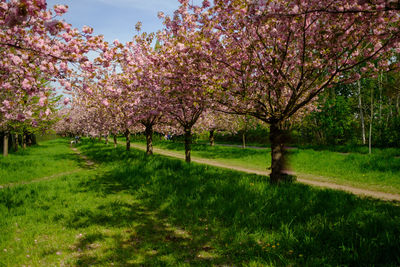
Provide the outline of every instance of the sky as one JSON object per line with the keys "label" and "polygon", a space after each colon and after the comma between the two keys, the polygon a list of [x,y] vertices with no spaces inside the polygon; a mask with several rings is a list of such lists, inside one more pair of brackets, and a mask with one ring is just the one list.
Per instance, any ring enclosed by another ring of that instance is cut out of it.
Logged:
{"label": "sky", "polygon": [[[103,34],[107,41],[112,42],[116,39],[123,43],[131,40],[136,33],[135,26],[138,21],[143,22],[142,31],[149,32],[156,32],[163,28],[162,21],[157,16],[158,12],[161,11],[170,16],[179,6],[178,0],[47,0],[48,8],[52,8],[56,4],[61,4],[68,5],[69,9],[67,13],[62,18],[73,26],[81,30],[84,25],[92,27],[95,35]],[[202,2],[199,0],[193,0],[194,4]]]}

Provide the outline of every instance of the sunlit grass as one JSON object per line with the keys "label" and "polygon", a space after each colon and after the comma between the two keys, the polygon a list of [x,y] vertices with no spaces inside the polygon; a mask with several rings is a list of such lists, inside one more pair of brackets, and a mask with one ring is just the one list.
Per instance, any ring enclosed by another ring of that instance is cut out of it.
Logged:
{"label": "sunlit grass", "polygon": [[63,139],[58,139],[56,140],[46,141],[40,142],[38,146],[29,147],[25,150],[21,149],[16,153],[12,153],[7,157],[0,157],[0,185],[18,182],[28,181],[41,178],[59,173],[68,172],[78,168],[79,164],[78,158],[67,145],[67,141]]}

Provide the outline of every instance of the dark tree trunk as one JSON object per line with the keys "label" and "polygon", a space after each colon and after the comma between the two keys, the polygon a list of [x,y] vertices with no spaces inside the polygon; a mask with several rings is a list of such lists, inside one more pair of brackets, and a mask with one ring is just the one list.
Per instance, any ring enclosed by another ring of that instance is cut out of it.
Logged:
{"label": "dark tree trunk", "polygon": [[115,149],[117,146],[117,136],[115,133],[113,136],[114,146]]}
{"label": "dark tree trunk", "polygon": [[16,132],[14,135],[14,144],[13,142],[14,147],[14,151],[16,151],[17,153],[18,149],[18,140],[19,142],[18,138],[18,134]]}
{"label": "dark tree trunk", "polygon": [[107,146],[109,141],[108,138],[108,133],[105,137],[105,143]]}
{"label": "dark tree trunk", "polygon": [[9,134],[6,132],[4,132],[3,141],[3,156],[6,157],[8,156],[8,141],[9,143],[8,137],[9,139]]}
{"label": "dark tree trunk", "polygon": [[272,123],[270,126],[270,132],[271,154],[271,165],[270,184],[278,184],[285,180],[286,175],[284,172],[286,166],[285,151],[284,147],[287,136],[285,132],[280,128],[279,123]]}
{"label": "dark tree trunk", "polygon": [[373,91],[373,87],[371,87],[371,100],[370,104],[371,104],[370,110],[371,108],[370,119],[369,136],[369,145],[368,143],[369,149],[369,154],[373,153],[372,152],[372,128],[374,116],[374,112]]}
{"label": "dark tree trunk", "polygon": [[26,142],[28,147],[32,146],[32,139],[31,134],[27,133],[29,134],[26,134]]}
{"label": "dark tree trunk", "polygon": [[359,104],[358,102],[360,114],[361,125],[362,131],[362,142],[364,146],[366,143],[365,125],[364,118],[362,103],[361,87],[361,83],[359,79],[358,82],[358,96]]}
{"label": "dark tree trunk", "polygon": [[153,153],[153,146],[152,142],[153,136],[153,131],[152,124],[148,125],[146,125],[145,133],[146,135],[146,143],[147,145],[146,150],[146,154],[148,155],[152,155]]}
{"label": "dark tree trunk", "polygon": [[37,139],[35,134],[31,134],[31,144],[33,145],[37,145]]}
{"label": "dark tree trunk", "polygon": [[127,130],[125,131],[126,143],[126,150],[129,151],[130,149],[130,134],[129,130]]}
{"label": "dark tree trunk", "polygon": [[26,141],[27,137],[25,133],[23,133],[22,136],[22,145],[23,149],[26,149],[27,145],[27,139]]}
{"label": "dark tree trunk", "polygon": [[214,146],[215,144],[215,139],[214,132],[215,132],[214,130],[210,130],[209,134],[210,134],[209,136],[210,146]]}
{"label": "dark tree trunk", "polygon": [[186,128],[184,129],[185,133],[185,161],[188,163],[192,162],[191,161],[191,149],[192,137],[191,128]]}

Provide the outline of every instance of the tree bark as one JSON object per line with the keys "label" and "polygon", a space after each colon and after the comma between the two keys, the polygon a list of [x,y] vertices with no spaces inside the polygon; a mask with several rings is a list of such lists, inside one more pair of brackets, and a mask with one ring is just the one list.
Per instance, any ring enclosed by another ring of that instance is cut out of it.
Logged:
{"label": "tree bark", "polygon": [[37,145],[37,139],[35,134],[31,134],[31,144],[33,145]]}
{"label": "tree bark", "polygon": [[115,133],[113,136],[114,146],[115,149],[117,146],[117,137]]}
{"label": "tree bark", "polygon": [[108,137],[108,133],[105,137],[105,143],[107,146],[109,142]]}
{"label": "tree bark", "polygon": [[370,119],[369,136],[369,154],[373,153],[372,152],[372,127],[374,114],[373,113],[373,88],[371,85],[371,104],[370,108],[371,110]]}
{"label": "tree bark", "polygon": [[278,184],[285,180],[286,175],[284,172],[286,166],[285,151],[284,145],[286,139],[286,135],[280,127],[279,123],[272,123],[270,126],[270,132],[271,154],[271,165],[270,184]]}
{"label": "tree bark", "polygon": [[247,128],[248,120],[246,115],[245,117],[245,124],[242,135],[242,148],[245,149],[246,147],[246,138]]}
{"label": "tree bark", "polygon": [[214,130],[210,130],[209,132],[209,136],[210,146],[214,146],[215,144],[215,139],[214,132],[215,132]]}
{"label": "tree bark", "polygon": [[125,131],[126,143],[126,150],[129,151],[130,149],[130,134],[129,130],[127,130]]}
{"label": "tree bark", "polygon": [[379,76],[381,77],[379,78],[378,79],[379,97],[379,119],[378,123],[380,127],[379,128],[379,138],[382,138],[382,101],[383,79],[383,75],[382,70]]}
{"label": "tree bark", "polygon": [[152,142],[153,136],[153,130],[152,125],[146,125],[145,131],[146,137],[146,154],[148,155],[152,155],[153,153],[153,146]]}
{"label": "tree bark", "polygon": [[26,149],[27,144],[26,135],[24,132],[22,135],[22,145],[23,149]]}
{"label": "tree bark", "polygon": [[18,149],[18,140],[19,142],[18,138],[18,134],[16,132],[14,135],[14,149],[17,153]]}
{"label": "tree bark", "polygon": [[365,125],[364,115],[363,113],[362,102],[361,87],[361,83],[359,79],[358,82],[358,96],[359,104],[360,116],[362,132],[362,142],[364,146],[366,143]]}
{"label": "tree bark", "polygon": [[6,157],[8,156],[8,140],[9,136],[7,135],[10,135],[6,132],[4,132],[3,143],[3,156]]}
{"label": "tree bark", "polygon": [[191,149],[192,137],[191,128],[186,128],[184,129],[185,133],[185,161],[188,163],[192,162],[191,161]]}

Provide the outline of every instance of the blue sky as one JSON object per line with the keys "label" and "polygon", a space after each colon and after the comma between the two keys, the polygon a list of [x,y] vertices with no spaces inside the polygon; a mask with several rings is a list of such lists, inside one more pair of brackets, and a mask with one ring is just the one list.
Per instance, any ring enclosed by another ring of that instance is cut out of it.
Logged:
{"label": "blue sky", "polygon": [[[166,14],[172,15],[174,11],[180,6],[178,0],[47,0],[48,8],[52,7],[56,4],[63,4],[69,6],[69,11],[63,17],[67,22],[80,29],[85,25],[90,26],[94,28],[94,34],[103,34],[106,40],[111,42],[117,39],[123,43],[130,41],[133,35],[136,34],[135,25],[139,20],[143,23],[142,31],[151,32],[155,32],[163,28],[162,21],[157,16],[158,11],[162,11]],[[199,0],[192,0],[195,4],[202,2]]]}

